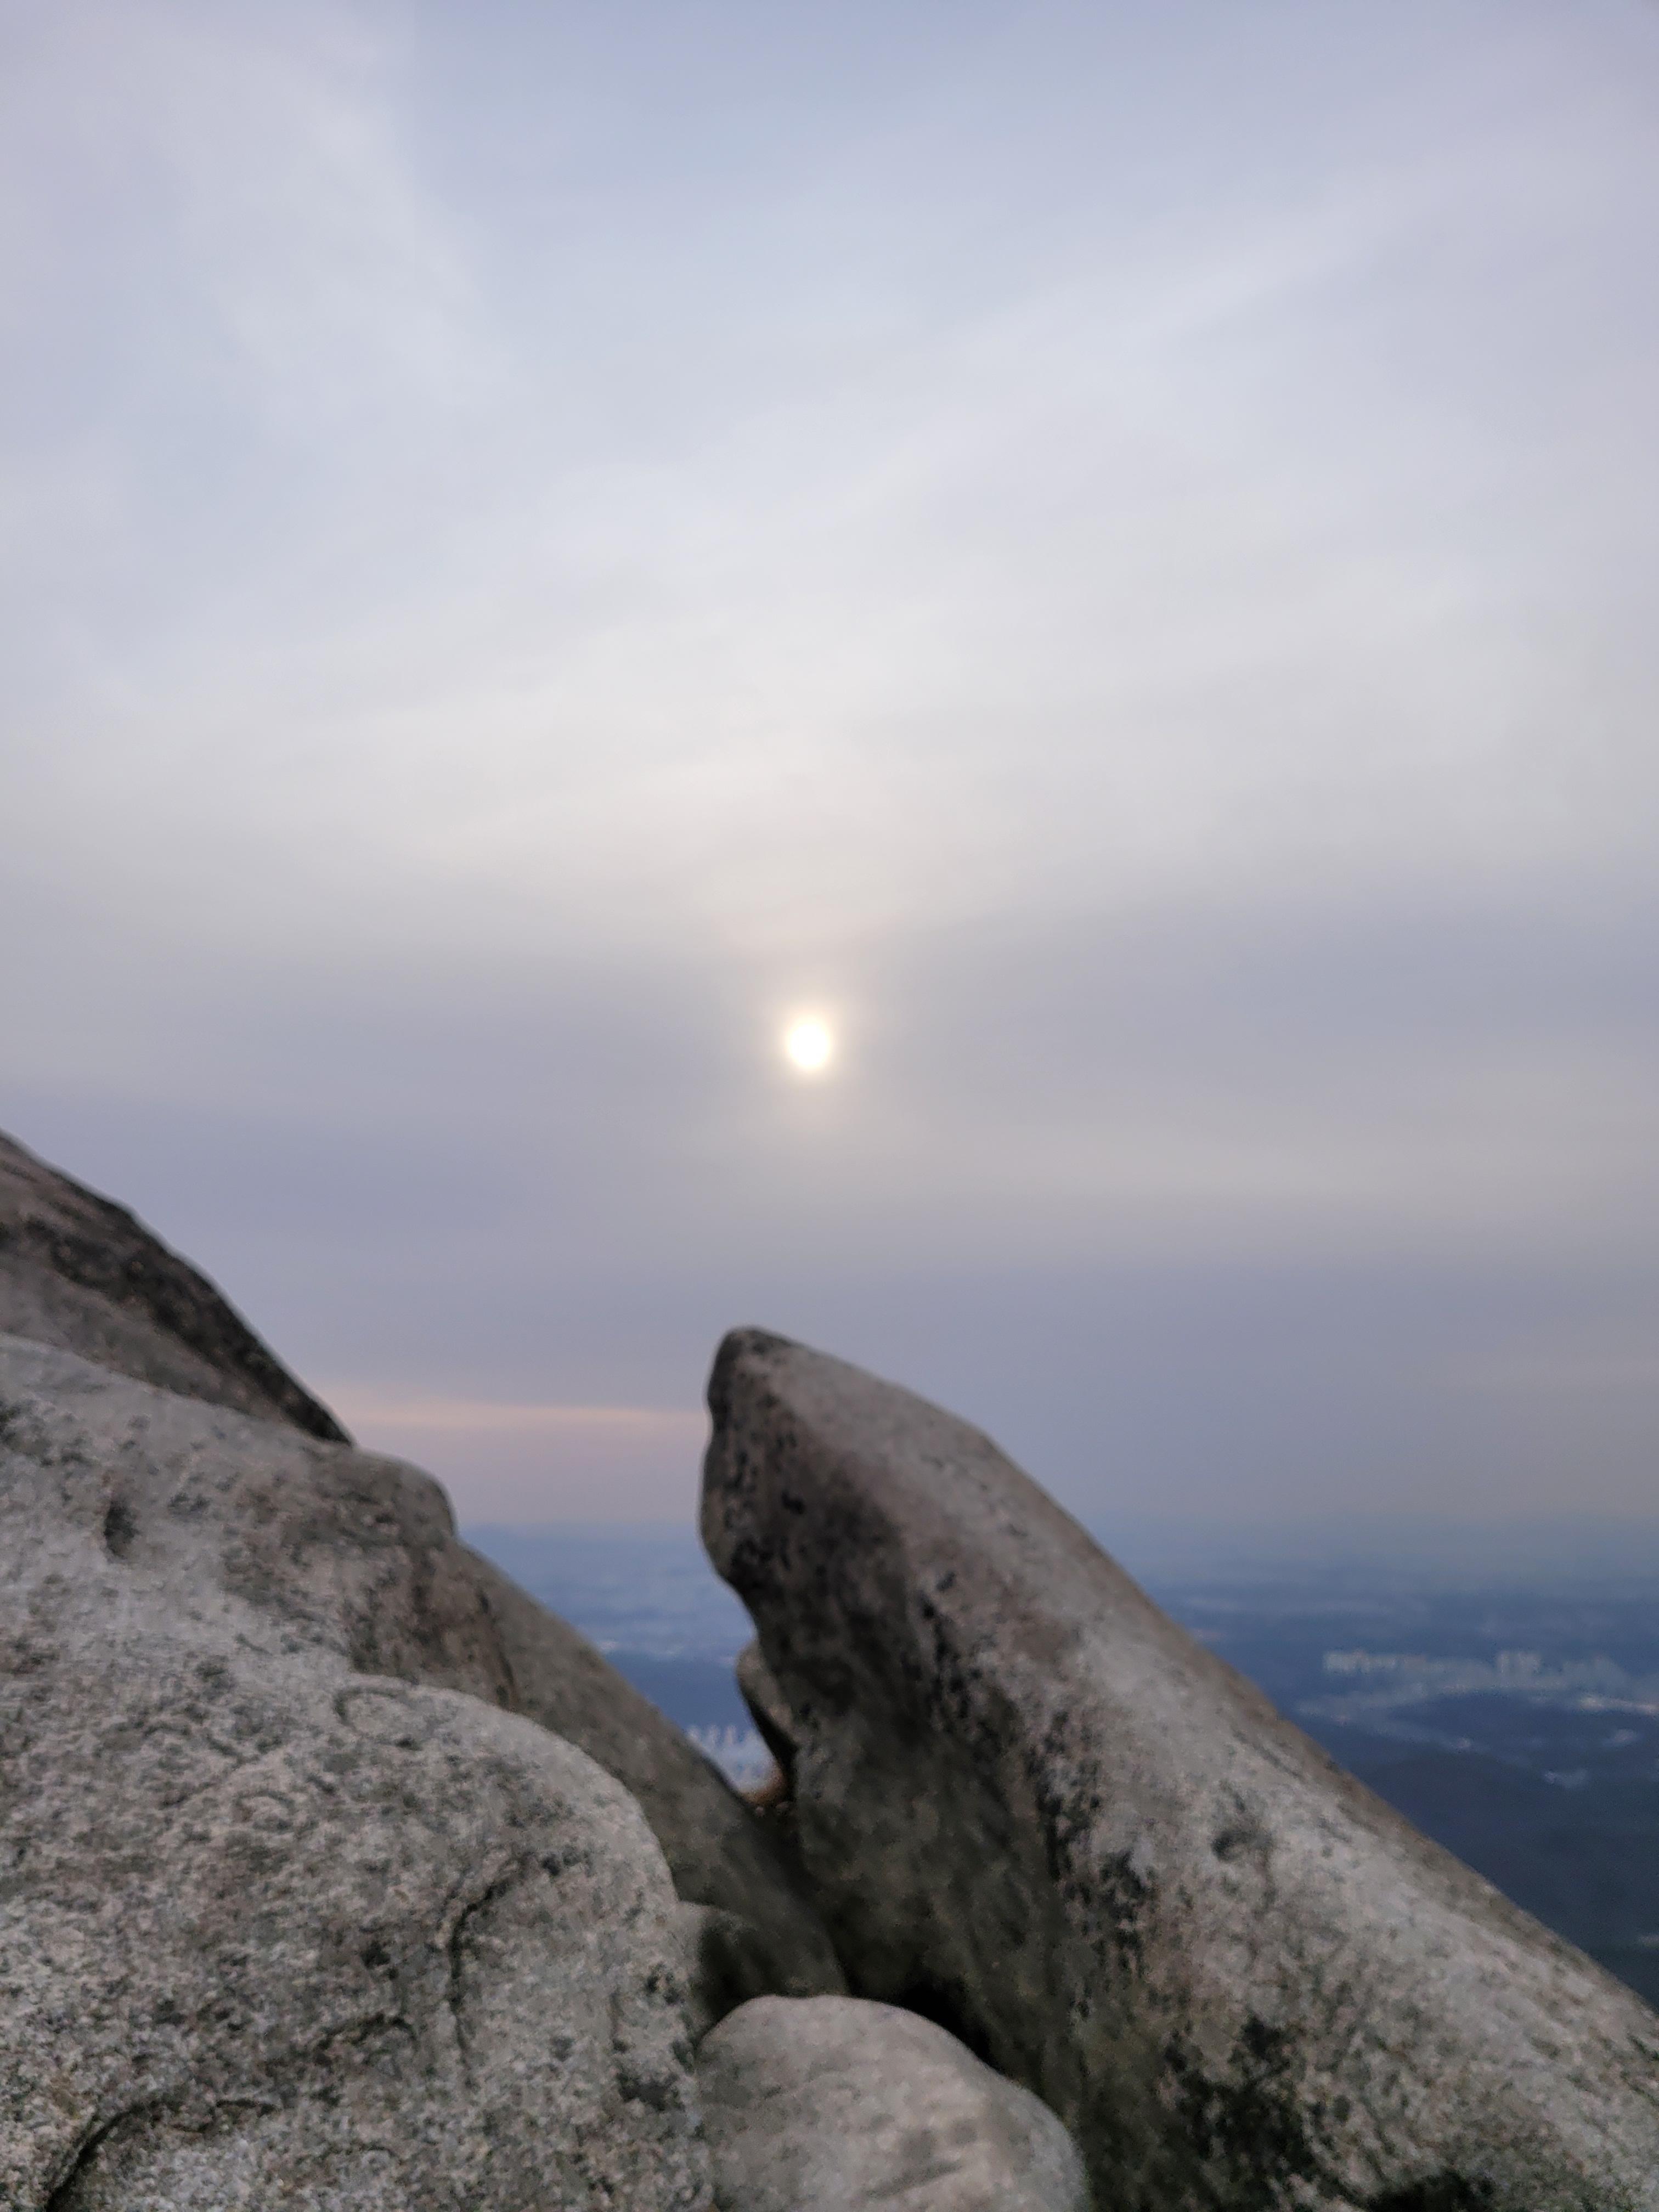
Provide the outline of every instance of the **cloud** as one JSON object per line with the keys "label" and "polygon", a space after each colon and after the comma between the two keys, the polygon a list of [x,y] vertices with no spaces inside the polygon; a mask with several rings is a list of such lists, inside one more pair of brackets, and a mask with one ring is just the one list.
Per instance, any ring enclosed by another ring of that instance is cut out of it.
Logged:
{"label": "cloud", "polygon": [[250,429],[300,441],[307,431],[362,430],[363,418],[413,401],[441,406],[489,390],[490,356],[485,317],[453,217],[420,177],[392,94],[392,56],[362,16],[343,9],[213,8],[158,0],[128,9],[81,0],[41,19],[8,76],[9,168],[32,190],[34,225],[12,239],[10,313],[46,313],[47,344],[118,332],[121,350],[101,363],[106,404],[158,409],[188,398],[207,416],[245,410]]}
{"label": "cloud", "polygon": [[[899,309],[907,266],[955,250],[960,213],[884,145],[872,172],[807,138],[765,254],[733,182],[710,180],[702,240],[670,234],[710,282],[706,301],[669,282],[664,236],[619,201],[609,285],[574,219],[517,270],[484,248],[489,216],[437,159],[419,46],[331,18],[146,9],[106,24],[70,10],[58,49],[161,174],[125,222],[160,308],[125,320],[120,358],[168,349],[148,380],[171,414],[161,450],[105,401],[107,468],[130,481],[126,554],[64,643],[35,787],[43,828],[100,868],[188,840],[230,930],[359,929],[368,900],[507,943],[533,922],[635,943],[669,932],[786,956],[893,923],[1090,896],[1133,902],[1301,873],[1486,872],[1579,866],[1629,833],[1652,681],[1632,663],[1577,712],[1572,681],[1623,650],[1608,617],[1559,587],[1585,557],[1582,523],[1553,564],[1565,482],[1598,460],[1604,435],[1576,413],[1613,309],[1569,343],[1503,268],[1522,179],[1564,175],[1550,276],[1605,226],[1635,157],[1586,168],[1571,108],[1544,123],[1524,79],[1474,143],[1382,156],[1376,127],[1304,198],[1260,143],[1237,195],[1129,219],[1096,184],[1092,234],[1030,249],[1000,231],[987,264]],[[1536,384],[1565,401],[1543,438],[1489,435],[1464,389],[1485,376],[1496,408]],[[618,422],[599,384],[639,345],[674,371],[640,377],[641,414]],[[819,363],[792,335],[821,327],[827,285],[860,335]],[[1622,541],[1645,526],[1613,483],[1597,523]],[[233,495],[177,497],[180,474],[224,465]],[[908,191],[896,250],[877,222],[884,182]],[[667,224],[674,178],[646,168],[635,189]],[[792,217],[830,263],[783,254]],[[535,269],[531,308],[503,296]]]}
{"label": "cloud", "polygon": [[[70,3],[20,35],[0,142],[15,220],[0,240],[20,366],[7,399],[1,635],[15,676],[3,760],[4,1106],[27,1139],[143,1206],[311,1367],[404,1408],[413,1383],[476,1414],[385,1419],[469,1480],[580,1487],[597,1443],[523,1407],[690,1406],[719,1327],[744,1316],[830,1336],[1012,1422],[1078,1471],[1108,1383],[1043,1364],[1034,1322],[1170,1277],[1243,1333],[1261,1377],[1218,1384],[1235,1424],[1183,1412],[1164,1458],[1182,1483],[1254,1422],[1257,1480],[1317,1490],[1342,1413],[1417,1467],[1531,1451],[1512,1405],[1429,1375],[1404,1320],[1413,1282],[1468,1368],[1510,1357],[1490,1287],[1504,1269],[1637,1311],[1653,1248],[1651,923],[1656,319],[1644,288],[1654,43],[1632,16],[1468,0],[1358,17],[1285,0],[1259,10],[844,12],[486,9]],[[1291,1345],[1346,1268],[1382,1286],[1401,1414],[1368,1364],[1364,1297],[1330,1343],[1330,1406],[1297,1446],[1297,1371],[1249,1321],[1258,1293]],[[802,1005],[833,1009],[844,1044],[835,1078],[806,1096],[777,1066],[777,1030]],[[1134,1372],[1190,1395],[1178,1308],[1159,1299]],[[682,1481],[684,1462],[641,1441],[606,1474],[625,1502]],[[919,1300],[959,1316],[960,1341],[931,1336]],[[1202,1357],[1224,1376],[1229,1330],[1212,1319]],[[1474,1304],[1461,1333],[1441,1292],[1456,1278]]]}

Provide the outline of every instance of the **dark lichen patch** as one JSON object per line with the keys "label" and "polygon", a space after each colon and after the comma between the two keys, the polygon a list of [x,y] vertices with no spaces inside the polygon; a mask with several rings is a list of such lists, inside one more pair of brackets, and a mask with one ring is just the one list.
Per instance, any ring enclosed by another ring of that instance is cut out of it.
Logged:
{"label": "dark lichen patch", "polygon": [[1094,1912],[1099,1930],[1097,1948],[1108,1950],[1116,1972],[1138,1976],[1144,1971],[1146,1920],[1153,1905],[1152,1884],[1137,1870],[1128,1852],[1106,1856],[1086,1879],[1060,1873],[1058,1883],[1062,1898],[1085,1901]]}
{"label": "dark lichen patch", "polygon": [[1312,2132],[1320,2115],[1306,2106],[1295,2085],[1294,2042],[1287,2033],[1252,2014],[1237,2039],[1225,2075],[1218,2078],[1206,2072],[1183,2039],[1172,2038],[1164,2051],[1164,2075],[1175,2118],[1206,2177],[1209,2203],[1229,2212],[1272,2212],[1292,2201],[1292,2185],[1317,2179],[1322,2168]]}
{"label": "dark lichen patch", "polygon": [[137,1522],[131,1506],[124,1500],[118,1498],[110,1503],[104,1516],[102,1533],[105,1547],[111,1557],[118,1560],[125,1559],[131,1552],[137,1533]]}

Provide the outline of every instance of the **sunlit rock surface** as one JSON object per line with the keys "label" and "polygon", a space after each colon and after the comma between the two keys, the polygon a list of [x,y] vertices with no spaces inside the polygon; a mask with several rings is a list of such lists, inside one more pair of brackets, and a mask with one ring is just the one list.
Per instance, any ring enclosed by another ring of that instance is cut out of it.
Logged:
{"label": "sunlit rock surface", "polygon": [[1352,1783],[1243,1680],[1163,1616],[1077,1526],[975,1429],[855,1369],[755,1330],[728,1337],[714,1370],[702,1528],[712,1558],[755,1616],[766,1666],[745,1670],[760,1720],[793,1776],[792,1820],[803,1864],[856,1991],[931,2014],[1045,2100],[1073,2129],[1101,2204],[1120,2212],[1351,2205],[1383,2212],[1571,2212],[1659,2205],[1659,2017]]}
{"label": "sunlit rock surface", "polygon": [[1037,2099],[993,2071],[943,2029],[910,2012],[854,1999],[762,1997],[732,2012],[701,2044],[697,2063],[720,2212],[872,2212],[898,2205],[907,2212],[1090,2212],[1081,2161],[1063,2126]]}
{"label": "sunlit rock surface", "polygon": [[19,2212],[215,2212],[280,2203],[302,2212],[541,2212],[550,2203],[697,2212],[708,2204],[672,1883],[635,1800],[586,1755],[524,1718],[432,1680],[481,1680],[497,1661],[488,1620],[460,1571],[446,1572],[441,1497],[404,1468],[106,1374],[62,1352],[0,1339],[0,1706],[5,1757],[5,1911],[0,1918],[0,2202]]}

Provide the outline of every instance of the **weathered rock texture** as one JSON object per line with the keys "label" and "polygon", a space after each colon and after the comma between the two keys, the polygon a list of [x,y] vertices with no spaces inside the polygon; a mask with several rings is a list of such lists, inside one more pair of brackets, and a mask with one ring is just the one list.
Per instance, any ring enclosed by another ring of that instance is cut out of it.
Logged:
{"label": "weathered rock texture", "polygon": [[1089,2212],[1081,2160],[1063,2126],[1037,2099],[991,2070],[945,2030],[912,2013],[854,1999],[762,1997],[732,2012],[700,2045],[698,2066],[720,2212],[872,2212],[896,2205],[909,2212]]}
{"label": "weathered rock texture", "polygon": [[295,1380],[204,1277],[166,1247],[128,1212],[50,1168],[11,1139],[0,1133],[0,1331],[57,1346],[136,1379],[301,1430],[318,1437],[343,1441],[346,1433],[328,1410]]}
{"label": "weathered rock texture", "polygon": [[727,1338],[714,1370],[703,1532],[714,1560],[755,1615],[770,1674],[769,1727],[792,1738],[795,1826],[804,1863],[856,1990],[933,2014],[1056,2110],[1079,2139],[1100,2205],[1119,2212],[1346,2205],[1395,2212],[1623,2212],[1659,2205],[1659,2018],[1334,1768],[1250,1686],[1165,1619],[1073,1522],[977,1431],[901,1390],[777,1338],[749,1330]]}
{"label": "weathered rock texture", "polygon": [[[698,1905],[681,1903],[676,1915],[676,1929],[690,2033],[694,2045],[738,2007],[762,1996],[785,1996],[780,1989],[775,1955],[752,1921],[742,1916]],[[790,2002],[812,2002],[819,2000],[791,1998]]]}
{"label": "weathered rock texture", "polygon": [[[583,1638],[457,1540],[447,1501],[430,1479],[375,1455],[319,1454],[256,1435],[216,1505],[216,1542],[247,1565],[254,1601],[333,1620],[354,1665],[469,1691],[566,1737],[623,1783],[642,1805],[684,1899],[750,1919],[771,1963],[768,1986],[803,1995],[845,1987],[823,1929],[797,1893],[769,1834],[716,1769]],[[210,1406],[231,1409],[317,1439],[344,1439],[334,1418],[294,1379],[206,1280],[120,1207],[88,1192],[0,1134],[0,1328]],[[191,1417],[185,1410],[146,1418],[185,1456]],[[235,1452],[223,1441],[219,1455],[228,1468]]]}
{"label": "weathered rock texture", "polygon": [[[535,1602],[489,1562],[454,1544],[492,1626],[501,1676],[501,1701],[579,1746],[634,1794],[664,1850],[682,1899],[744,1918],[754,1933],[741,1942],[730,1931],[717,1939],[723,1958],[737,1946],[746,1963],[736,1985],[745,1997],[762,1987],[797,1996],[841,1992],[846,1985],[825,1929],[789,1872],[790,1862],[747,1805],[709,1761],[575,1631]],[[738,1969],[712,1963],[709,1971],[722,1987]],[[762,1952],[769,1961],[762,1981],[757,1960]]]}
{"label": "weathered rock texture", "polygon": [[697,2209],[708,2203],[669,1870],[634,1800],[583,1753],[479,1697],[398,1679],[416,1671],[474,1688],[501,1666],[488,1616],[444,1540],[441,1497],[408,1472],[243,1416],[116,1378],[56,1351],[0,1340],[0,2200],[13,2212],[218,2212],[280,2203],[298,2212],[542,2212],[550,2205]]}

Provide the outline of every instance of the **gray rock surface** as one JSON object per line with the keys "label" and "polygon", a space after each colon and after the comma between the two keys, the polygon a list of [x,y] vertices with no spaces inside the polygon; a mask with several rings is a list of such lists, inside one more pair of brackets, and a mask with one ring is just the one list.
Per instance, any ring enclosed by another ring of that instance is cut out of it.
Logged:
{"label": "gray rock surface", "polygon": [[582,1753],[482,1698],[397,1678],[417,1653],[438,1673],[487,1679],[495,1646],[466,1576],[447,1571],[441,1496],[406,1471],[266,1423],[116,1378],[59,1352],[0,1341],[0,2200],[10,2212],[216,2212],[279,2204],[298,2212],[543,2212],[550,2205],[698,2212],[709,2203],[669,1870],[633,1798]]}
{"label": "gray rock surface", "polygon": [[738,2007],[758,1997],[790,1994],[781,1989],[776,1957],[754,1922],[743,1916],[698,1905],[681,1904],[676,1916],[676,1935],[690,2035],[694,2045]]}
{"label": "gray rock surface", "polygon": [[797,1999],[761,1997],[731,2013],[701,2044],[697,2066],[720,2212],[868,2212],[897,2204],[909,2212],[1089,2212],[1081,2160],[1063,2125],[1039,2100],[987,2067],[946,2031],[908,2011],[850,1998]]}
{"label": "gray rock surface", "polygon": [[53,1345],[136,1379],[301,1430],[321,1438],[344,1440],[346,1433],[332,1415],[283,1366],[206,1279],[163,1244],[128,1212],[51,1168],[10,1139],[0,1133],[0,1331]]}
{"label": "gray rock surface", "polygon": [[749,1644],[739,1654],[734,1668],[738,1685],[757,1731],[786,1784],[793,1790],[793,1770],[795,1746],[793,1719],[757,1640]]}
{"label": "gray rock surface", "polygon": [[[752,1996],[761,1987],[795,1996],[842,1992],[846,1984],[823,1923],[797,1885],[789,1853],[708,1759],[577,1632],[542,1608],[489,1562],[468,1552],[465,1555],[495,1627],[507,1686],[505,1701],[585,1750],[635,1796],[665,1853],[681,1897],[750,1923],[741,1995]],[[755,1963],[757,1945],[770,1961],[763,1979]]]}
{"label": "gray rock surface", "polygon": [[[215,1508],[227,1557],[256,1603],[334,1619],[355,1665],[471,1692],[537,1721],[591,1754],[641,1801],[684,1899],[751,1919],[772,1962],[768,1985],[802,1995],[845,1987],[823,1930],[794,1886],[786,1851],[708,1760],[581,1637],[457,1540],[447,1501],[430,1479],[372,1454],[319,1458],[258,1440]],[[124,1376],[327,1441],[345,1439],[338,1423],[281,1365],[209,1282],[118,1206],[92,1194],[0,1135],[0,1330],[60,1348]]]}
{"label": "gray rock surface", "polygon": [[1100,2205],[1121,2212],[1358,2205],[1381,2212],[1625,2212],[1659,2205],[1659,2017],[1342,1774],[1243,1680],[1171,1624],[1060,1510],[972,1427],[851,1367],[755,1330],[728,1337],[715,1364],[702,1526],[711,1556],[755,1616],[770,1680],[763,1694],[787,1711],[798,1847],[855,1990],[939,2018],[1057,2111],[1078,2138]]}

